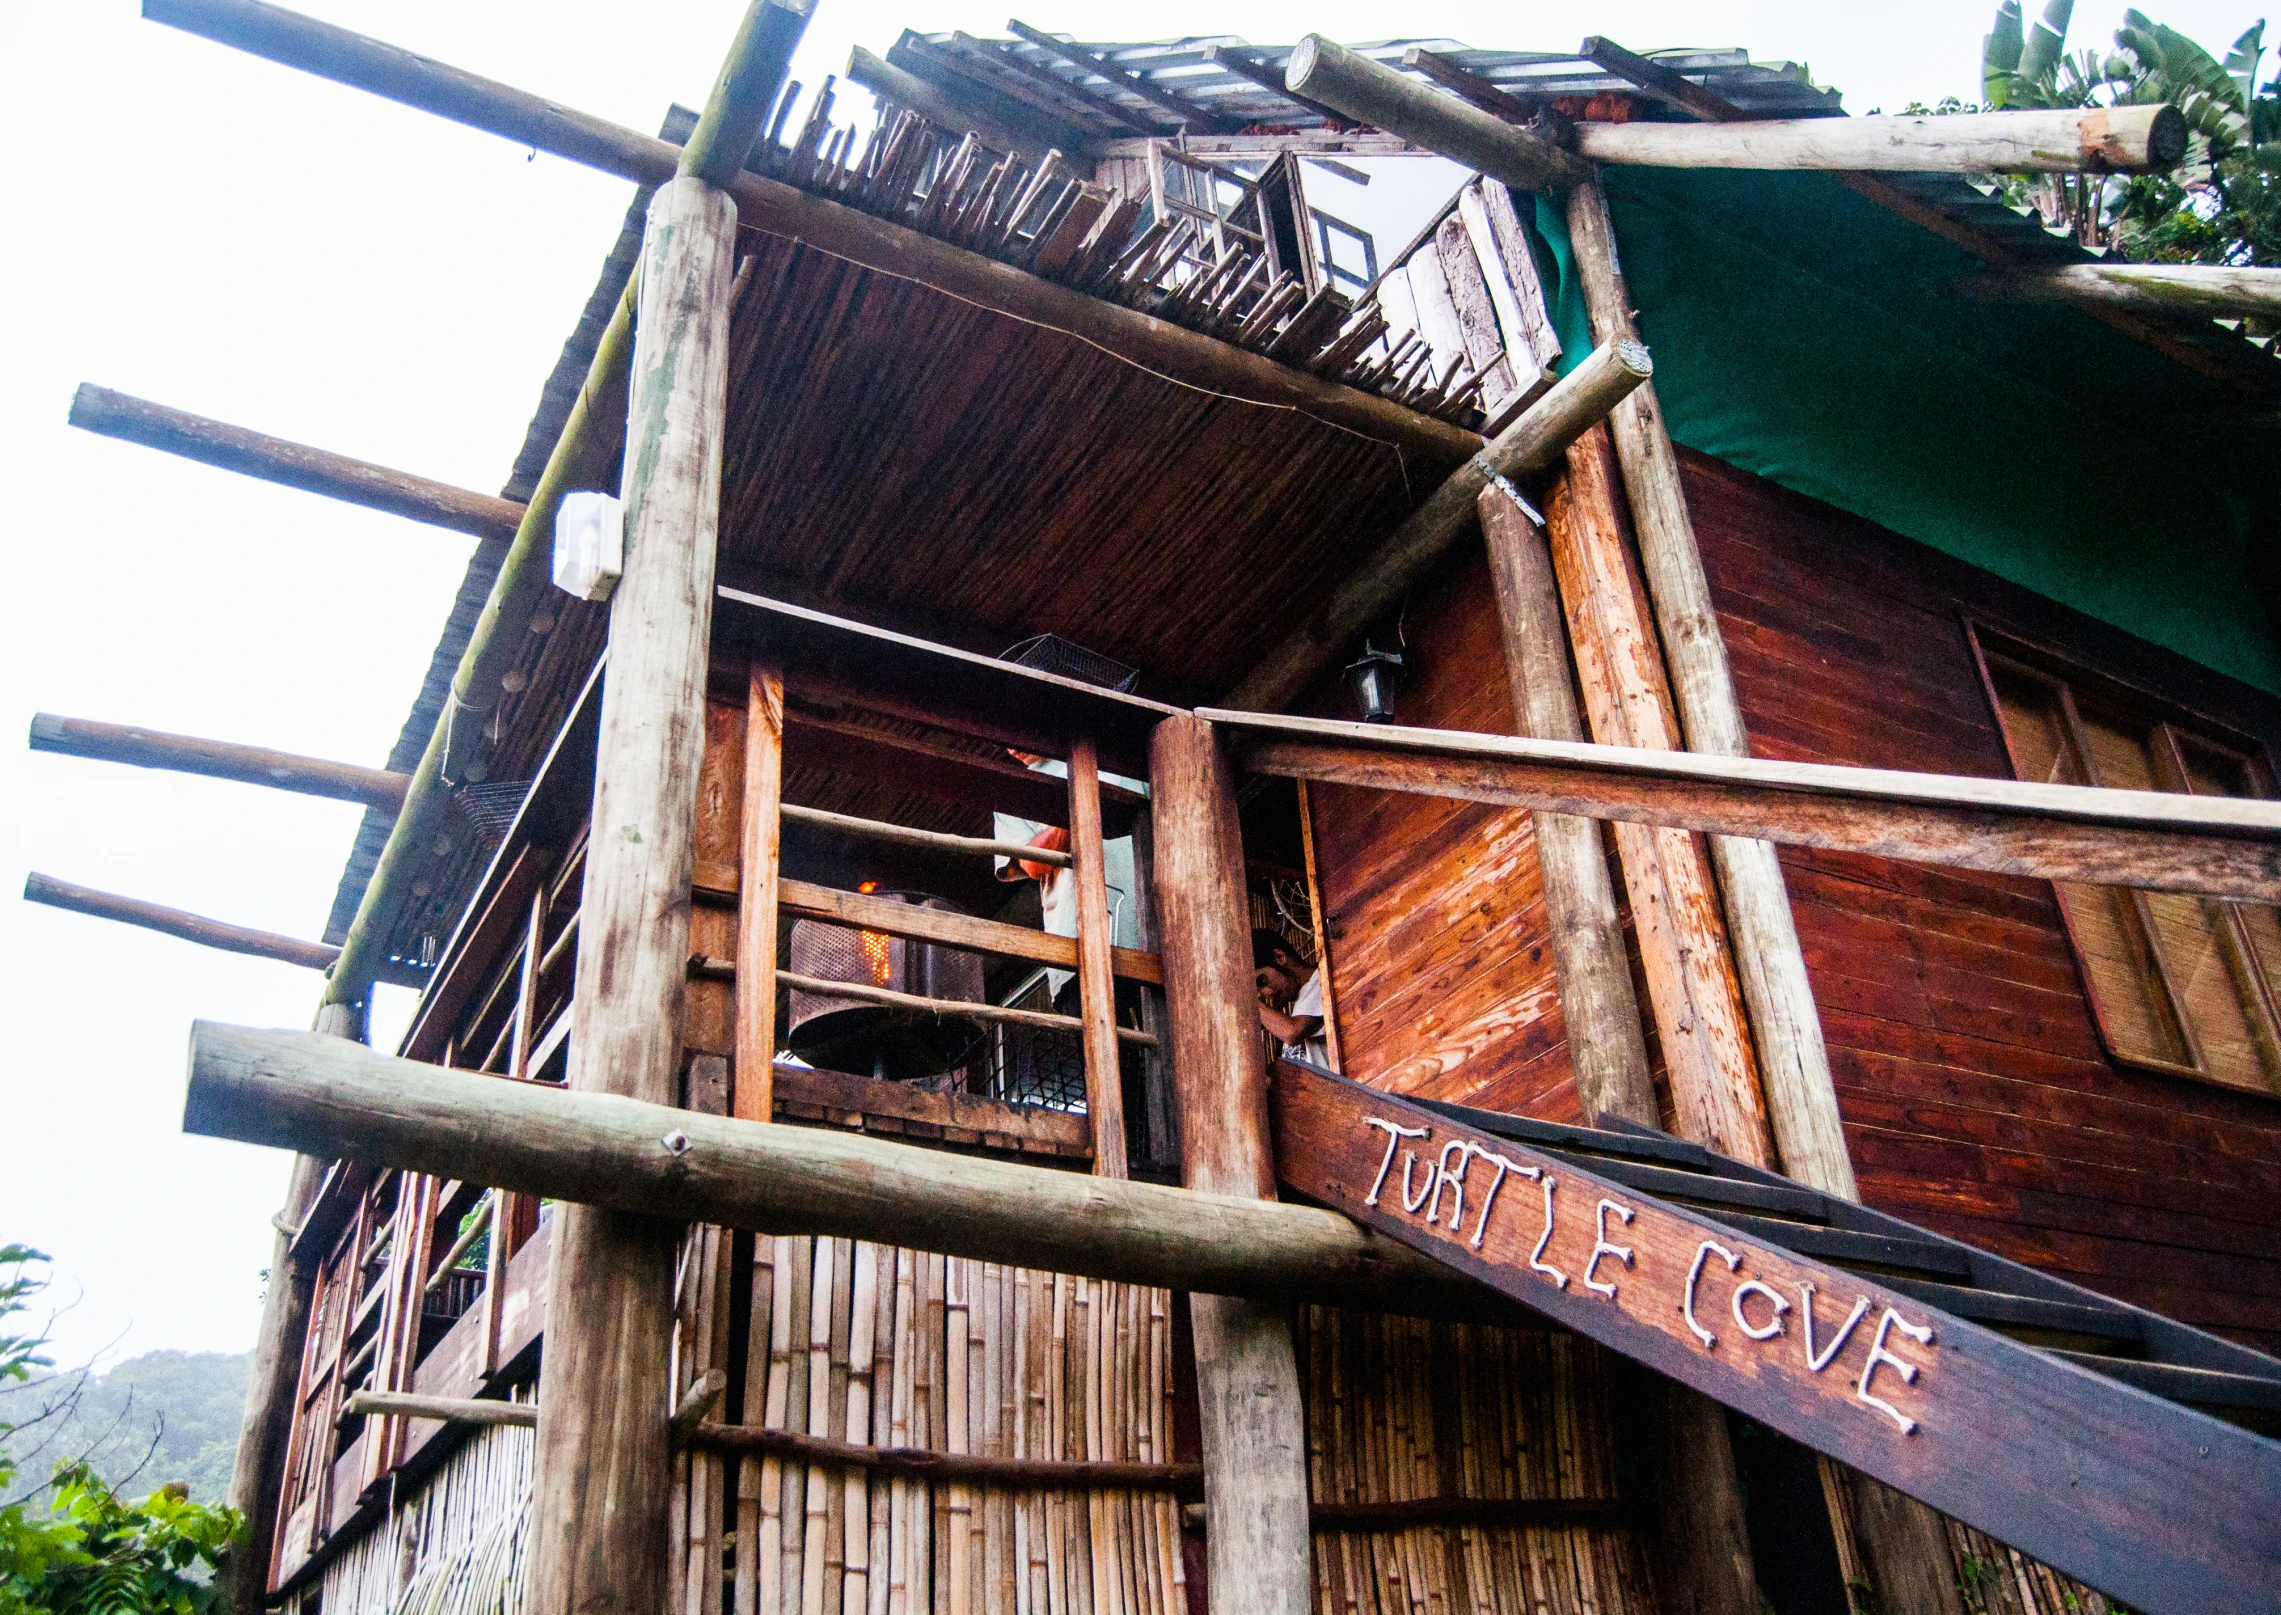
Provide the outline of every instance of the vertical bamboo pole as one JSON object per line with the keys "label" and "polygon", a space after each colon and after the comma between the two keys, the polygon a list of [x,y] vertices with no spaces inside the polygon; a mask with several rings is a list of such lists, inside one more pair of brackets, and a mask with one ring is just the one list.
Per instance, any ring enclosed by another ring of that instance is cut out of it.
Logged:
{"label": "vertical bamboo pole", "polygon": [[[580,928],[570,1086],[671,1105],[675,1097],[683,1015],[697,782],[700,770],[726,392],[726,348],[735,210],[726,194],[687,177],[660,188],[650,205],[623,485],[628,499],[626,572],[611,602],[610,644]],[[548,1305],[546,1383],[535,1458],[531,1606],[558,1615],[647,1615],[664,1605],[674,1227],[648,1219],[565,1203],[555,1216]]]}
{"label": "vertical bamboo pole", "polygon": [[742,816],[737,949],[736,1038],[733,1114],[743,1120],[770,1121],[773,1116],[773,1062],[777,1046],[776,1005],[778,909],[784,726],[784,684],[779,670],[756,659],[749,674],[744,793]]}
{"label": "vertical bamboo pole", "polygon": [[[1267,1113],[1264,1045],[1256,1018],[1241,840],[1230,767],[1210,725],[1185,714],[1159,723],[1151,742],[1151,786],[1156,842],[1155,890],[1180,1118],[1184,1182],[1193,1189],[1267,1199],[1276,1195]],[[1231,1615],[1305,1615],[1312,1587],[1304,1417],[1289,1323],[1283,1309],[1199,1294],[1192,1303],[1203,1433],[1211,1609]]]}
{"label": "vertical bamboo pole", "polygon": [[1121,1179],[1128,1175],[1119,1041],[1116,1032],[1114,979],[1112,975],[1110,919],[1106,889],[1098,759],[1095,741],[1083,736],[1071,742],[1069,761],[1070,843],[1077,894],[1078,975],[1088,1113],[1093,1138],[1094,1174]]}

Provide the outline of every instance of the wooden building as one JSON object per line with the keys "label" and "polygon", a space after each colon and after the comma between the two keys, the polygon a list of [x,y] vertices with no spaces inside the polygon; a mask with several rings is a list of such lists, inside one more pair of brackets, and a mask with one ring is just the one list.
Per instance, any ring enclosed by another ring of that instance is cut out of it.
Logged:
{"label": "wooden building", "polygon": [[[233,1492],[252,1525],[229,1570],[243,1611],[1072,1611],[2033,1611],[2281,1608],[2281,1201],[2281,598],[2271,560],[2277,365],[2226,313],[2272,311],[2271,271],[2157,278],[2100,265],[1971,184],[1974,172],[2167,167],[2182,150],[2174,111],[1849,119],[1798,70],[1727,52],[1538,54],[1419,45],[1079,44],[1014,22],[1005,40],[913,33],[848,67],[882,109],[856,130],[784,74],[805,6],[755,2],[709,105],[646,137],[252,0],[145,0],[154,19],[624,175],[637,195],[497,497],[84,388],[78,425],[474,534],[481,540],[396,753],[378,770],[48,716],[33,745],[367,802],[326,939],[281,939],[36,877],[26,895],[327,971],[315,1034],[197,1028],[187,1127],[299,1150]],[[1439,152],[1477,171],[1399,251],[1308,203],[1320,169]],[[1317,978],[1319,1042],[1269,1042],[1297,979],[1255,976],[1272,941]],[[360,1046],[374,981],[423,995],[393,1056]]]}

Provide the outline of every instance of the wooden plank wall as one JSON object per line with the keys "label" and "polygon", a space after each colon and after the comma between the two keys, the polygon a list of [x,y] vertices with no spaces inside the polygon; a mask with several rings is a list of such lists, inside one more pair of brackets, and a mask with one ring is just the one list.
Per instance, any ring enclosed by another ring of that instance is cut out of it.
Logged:
{"label": "wooden plank wall", "polygon": [[[1785,851],[1783,859],[1832,1056],[1850,1148],[1868,1203],[2116,1297],[2273,1352],[2281,1343],[2281,1102],[2120,1067],[2106,1057],[2047,883],[1844,855]],[[2281,705],[1863,521],[1699,454],[1681,453],[1689,497],[1757,756],[2008,777],[2011,769],[1971,652],[1967,619],[2027,639],[2273,742],[2281,739]],[[1347,1072],[1388,1089],[1564,1120],[1580,1119],[1553,984],[1541,890],[1526,813],[1325,786],[1314,791],[1314,826]],[[1418,590],[1406,619],[1418,669],[1400,696],[1400,721],[1512,733],[1485,562],[1468,553]]]}

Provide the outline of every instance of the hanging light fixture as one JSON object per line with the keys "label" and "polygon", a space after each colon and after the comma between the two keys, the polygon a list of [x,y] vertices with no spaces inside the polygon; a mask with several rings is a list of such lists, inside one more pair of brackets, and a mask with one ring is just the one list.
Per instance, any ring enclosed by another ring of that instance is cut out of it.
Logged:
{"label": "hanging light fixture", "polygon": [[1397,672],[1405,666],[1405,658],[1398,652],[1380,650],[1366,638],[1363,656],[1344,670],[1346,679],[1355,699],[1361,720],[1365,722],[1390,722],[1394,715],[1394,689]]}

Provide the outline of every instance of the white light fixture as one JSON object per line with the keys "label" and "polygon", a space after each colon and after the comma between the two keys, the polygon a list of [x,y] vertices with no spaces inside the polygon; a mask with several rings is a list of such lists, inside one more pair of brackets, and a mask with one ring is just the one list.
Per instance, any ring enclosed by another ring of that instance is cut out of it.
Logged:
{"label": "white light fixture", "polygon": [[565,494],[558,505],[552,555],[552,575],[555,585],[581,599],[606,602],[622,575],[624,548],[622,501],[610,495],[593,491],[578,491]]}

